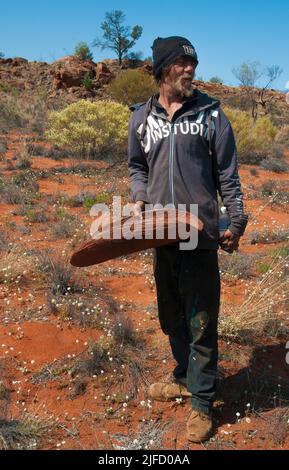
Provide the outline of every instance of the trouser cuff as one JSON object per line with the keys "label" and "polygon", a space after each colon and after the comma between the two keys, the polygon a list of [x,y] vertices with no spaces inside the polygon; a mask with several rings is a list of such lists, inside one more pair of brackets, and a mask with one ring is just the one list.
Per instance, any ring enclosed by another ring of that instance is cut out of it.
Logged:
{"label": "trouser cuff", "polygon": [[206,414],[210,414],[212,411],[212,405],[210,404],[206,405],[201,403],[197,400],[193,398],[191,401],[192,405],[192,408],[195,410],[202,412]]}

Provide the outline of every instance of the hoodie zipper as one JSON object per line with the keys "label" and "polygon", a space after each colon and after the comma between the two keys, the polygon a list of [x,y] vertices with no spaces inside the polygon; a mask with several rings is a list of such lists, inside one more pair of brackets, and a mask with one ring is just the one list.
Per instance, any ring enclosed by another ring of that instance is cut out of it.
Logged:
{"label": "hoodie zipper", "polygon": [[[174,174],[174,126],[175,122],[171,122],[170,125],[170,137],[169,160],[169,183],[170,199],[170,203],[174,204],[175,206],[174,197],[174,182],[173,180]],[[191,111],[186,113],[179,117],[182,118],[192,115],[196,115],[200,113],[202,111],[204,111],[212,107],[212,104],[205,106],[197,111]],[[149,112],[149,108],[146,112],[146,117],[145,122],[146,120],[148,115],[150,111]],[[213,102],[213,105],[217,103],[218,102]],[[158,118],[158,115],[154,113],[152,114],[155,114]],[[145,124],[143,127],[143,132],[144,130]]]}
{"label": "hoodie zipper", "polygon": [[170,138],[169,159],[169,178],[170,198],[170,204],[171,202],[174,206],[174,180],[173,182],[174,174],[174,123],[171,123],[170,128]]}

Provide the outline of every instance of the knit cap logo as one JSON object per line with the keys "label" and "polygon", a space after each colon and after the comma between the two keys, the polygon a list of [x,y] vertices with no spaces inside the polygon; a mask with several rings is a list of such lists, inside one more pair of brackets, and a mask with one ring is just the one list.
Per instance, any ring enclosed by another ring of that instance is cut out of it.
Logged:
{"label": "knit cap logo", "polygon": [[185,45],[181,46],[183,47],[185,54],[194,56],[194,50],[191,46]]}

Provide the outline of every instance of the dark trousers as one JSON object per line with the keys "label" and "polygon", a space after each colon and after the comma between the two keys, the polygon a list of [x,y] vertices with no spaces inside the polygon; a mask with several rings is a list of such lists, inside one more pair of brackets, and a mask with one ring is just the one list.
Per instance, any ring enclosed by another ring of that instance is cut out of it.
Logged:
{"label": "dark trousers", "polygon": [[179,250],[178,244],[166,246],[159,247],[154,250],[154,273],[156,282],[159,319],[162,330],[168,336],[173,355],[177,363],[174,373],[176,379],[186,377],[188,390],[192,393],[192,407],[205,412],[211,411],[215,394],[218,355],[217,328],[220,299],[220,280],[217,250]]}

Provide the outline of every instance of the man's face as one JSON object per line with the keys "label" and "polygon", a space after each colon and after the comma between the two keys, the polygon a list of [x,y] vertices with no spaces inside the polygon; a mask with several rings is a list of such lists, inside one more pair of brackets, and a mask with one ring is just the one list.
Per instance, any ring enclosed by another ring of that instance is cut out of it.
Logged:
{"label": "man's face", "polygon": [[163,83],[167,84],[180,96],[188,98],[193,95],[192,81],[195,75],[196,64],[192,58],[185,56],[181,56],[175,60],[175,62],[165,69],[163,75]]}

